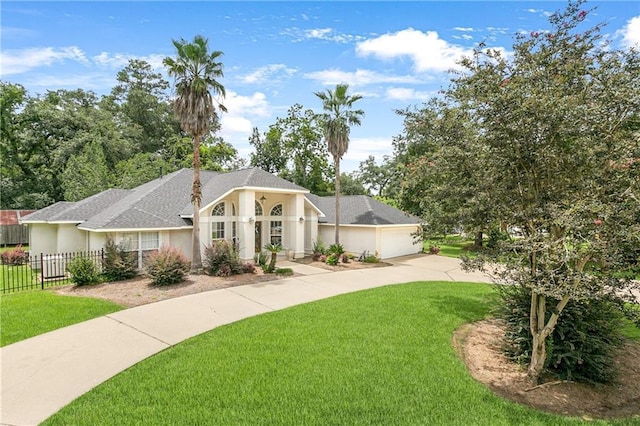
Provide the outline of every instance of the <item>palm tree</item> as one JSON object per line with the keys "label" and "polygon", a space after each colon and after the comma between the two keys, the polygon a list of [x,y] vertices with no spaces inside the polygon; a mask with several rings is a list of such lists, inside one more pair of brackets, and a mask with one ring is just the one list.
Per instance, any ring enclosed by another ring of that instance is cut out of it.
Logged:
{"label": "palm tree", "polygon": [[321,116],[324,130],[324,137],[334,161],[335,175],[335,244],[339,244],[340,206],[340,161],[348,149],[349,140],[350,126],[361,124],[361,119],[364,115],[364,110],[352,110],[353,104],[363,97],[360,95],[347,96],[348,84],[338,84],[333,92],[327,88],[326,92],[315,92],[315,95],[322,100],[323,110],[326,112]]}
{"label": "palm tree", "polygon": [[175,58],[169,57],[164,58],[163,63],[167,68],[169,76],[175,77],[175,87],[177,96],[174,102],[174,113],[184,131],[193,136],[193,166],[194,174],[191,198],[193,206],[192,263],[191,268],[193,272],[199,272],[202,268],[199,232],[199,212],[201,200],[200,165],[200,139],[210,131],[212,121],[216,116],[214,100],[218,105],[221,111],[227,111],[225,107],[212,96],[211,92],[220,97],[224,98],[226,94],[224,86],[216,79],[223,77],[222,63],[217,60],[224,54],[220,51],[209,52],[207,39],[200,35],[196,35],[192,43],[183,40],[172,40],[178,54]]}

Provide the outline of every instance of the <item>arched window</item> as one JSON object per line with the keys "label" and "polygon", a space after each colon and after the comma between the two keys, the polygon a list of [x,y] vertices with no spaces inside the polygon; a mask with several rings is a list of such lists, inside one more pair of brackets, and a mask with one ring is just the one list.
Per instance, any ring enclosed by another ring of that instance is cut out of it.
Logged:
{"label": "arched window", "polygon": [[255,216],[262,216],[263,214],[263,210],[261,205],[256,199],[255,204]]}
{"label": "arched window", "polygon": [[271,209],[271,211],[270,215],[273,216],[282,216],[283,211],[283,207],[282,204],[278,204]]}
{"label": "arched window", "polygon": [[220,202],[212,208],[211,216],[224,216],[225,214],[225,204],[224,202]]}
{"label": "arched window", "polygon": [[[270,220],[270,240],[271,244],[282,244],[283,228],[283,224],[282,220]],[[283,210],[282,204],[278,204],[271,209],[270,216],[282,216]]]}
{"label": "arched window", "polygon": [[232,208],[232,216],[236,216],[237,215],[236,208],[235,204],[233,203],[231,204]]}
{"label": "arched window", "polygon": [[[217,240],[225,238],[225,224],[224,219],[220,221],[211,221],[211,236],[212,240]],[[225,216],[225,202],[220,202],[212,208],[211,215],[215,217]]]}

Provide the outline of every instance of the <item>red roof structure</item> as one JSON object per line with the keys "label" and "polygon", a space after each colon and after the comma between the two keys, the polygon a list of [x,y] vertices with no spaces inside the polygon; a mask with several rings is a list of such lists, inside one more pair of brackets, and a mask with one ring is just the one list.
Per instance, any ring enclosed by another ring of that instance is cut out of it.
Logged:
{"label": "red roof structure", "polygon": [[8,226],[9,225],[19,225],[19,219],[35,211],[36,210],[0,210],[0,226],[4,225]]}

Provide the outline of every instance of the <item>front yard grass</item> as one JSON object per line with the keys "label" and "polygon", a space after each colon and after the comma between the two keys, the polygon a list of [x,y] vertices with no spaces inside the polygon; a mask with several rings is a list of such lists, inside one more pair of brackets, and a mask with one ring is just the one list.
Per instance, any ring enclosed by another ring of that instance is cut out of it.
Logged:
{"label": "front yard grass", "polygon": [[111,302],[91,298],[63,296],[40,290],[3,295],[0,299],[0,323],[1,327],[0,340],[0,346],[4,346],[50,331],[97,317],[123,309],[122,307]]}
{"label": "front yard grass", "polygon": [[[490,285],[446,282],[420,282],[385,287],[344,295],[251,318],[215,329],[164,351],[134,366],[79,398],[46,421],[45,425],[142,424],[204,424],[325,425],[503,425],[582,424],[583,420],[542,413],[497,397],[471,377],[452,346],[452,334],[460,325],[485,318],[498,298]],[[588,424],[609,424],[589,420]],[[611,423],[625,424],[623,420]]]}
{"label": "front yard grass", "polygon": [[473,251],[469,250],[473,247],[474,241],[470,239],[457,235],[450,235],[442,237],[431,237],[424,240],[423,243],[424,252],[429,253],[430,246],[436,246],[440,247],[440,251],[438,254],[443,256],[455,258],[460,258],[462,254],[473,257]]}

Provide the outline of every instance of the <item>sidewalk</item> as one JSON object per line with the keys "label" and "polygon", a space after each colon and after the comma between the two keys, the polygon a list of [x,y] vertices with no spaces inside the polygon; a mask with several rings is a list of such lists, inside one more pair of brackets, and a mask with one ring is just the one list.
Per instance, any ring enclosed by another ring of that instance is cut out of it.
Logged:
{"label": "sidewalk", "polygon": [[386,267],[335,272],[293,262],[279,262],[278,266],[292,268],[299,276],[279,280],[199,293],[132,308],[57,330],[0,348],[0,425],[34,425],[43,421],[79,396],[134,364],[186,339],[226,324],[263,313],[342,294],[385,285],[415,281],[457,281],[490,282],[483,274],[462,272],[458,260],[439,256],[420,255],[393,259],[393,266]]}

